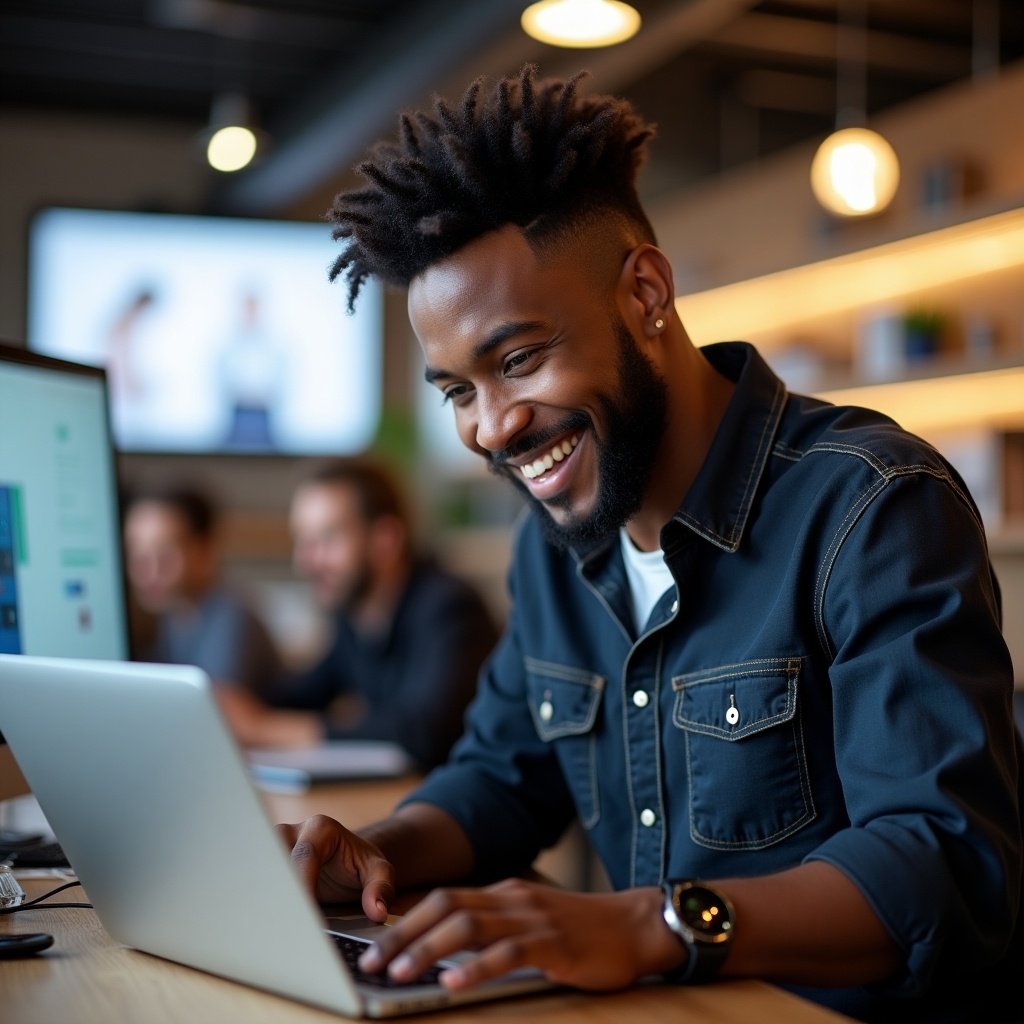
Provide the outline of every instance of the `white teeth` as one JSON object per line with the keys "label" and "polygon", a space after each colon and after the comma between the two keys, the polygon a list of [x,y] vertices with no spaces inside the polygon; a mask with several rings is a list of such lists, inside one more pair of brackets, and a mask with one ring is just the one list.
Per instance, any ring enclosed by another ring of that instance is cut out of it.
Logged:
{"label": "white teeth", "polygon": [[528,479],[534,479],[553,467],[555,463],[563,461],[565,457],[569,455],[579,443],[580,435],[576,435],[555,445],[548,453],[521,467],[522,474]]}

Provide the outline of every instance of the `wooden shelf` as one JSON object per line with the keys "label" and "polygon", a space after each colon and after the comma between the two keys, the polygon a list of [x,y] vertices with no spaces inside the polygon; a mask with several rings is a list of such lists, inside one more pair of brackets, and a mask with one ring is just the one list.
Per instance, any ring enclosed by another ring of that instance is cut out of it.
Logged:
{"label": "wooden shelf", "polygon": [[676,305],[684,324],[697,345],[733,338],[751,340],[772,361],[797,340],[804,349],[820,355],[823,366],[856,366],[855,319],[871,311],[910,307],[926,295],[931,302],[952,301],[953,292],[972,294],[977,307],[999,306],[1005,326],[998,357],[972,360],[960,353],[904,365],[900,379],[853,380],[848,371],[840,375],[823,370],[819,383],[795,386],[795,390],[810,391],[838,404],[856,404],[882,410],[919,435],[962,428],[1024,429],[1024,204],[827,259],[677,298]]}
{"label": "wooden shelf", "polygon": [[698,345],[725,339],[748,339],[758,342],[762,349],[773,349],[787,333],[816,320],[851,311],[914,298],[917,294],[996,274],[1024,272],[1024,205],[1016,208],[851,253],[676,298],[677,310],[691,337]]}
{"label": "wooden shelf", "polygon": [[1024,358],[981,363],[960,359],[934,359],[909,376],[896,380],[861,383],[850,382],[844,386],[836,386],[837,382],[815,391],[818,396],[836,404],[865,406],[885,413],[913,432],[927,436],[937,431],[982,428],[1008,430],[1024,427]]}

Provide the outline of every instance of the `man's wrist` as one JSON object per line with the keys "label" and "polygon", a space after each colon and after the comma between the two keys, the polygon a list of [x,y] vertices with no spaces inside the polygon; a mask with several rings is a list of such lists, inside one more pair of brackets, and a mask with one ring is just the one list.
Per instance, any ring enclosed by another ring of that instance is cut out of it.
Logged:
{"label": "man's wrist", "polygon": [[400,805],[386,818],[359,830],[360,835],[379,848],[394,870],[395,883],[399,888],[433,886],[461,882],[471,877],[474,869],[474,852],[467,836],[452,816],[435,804],[413,800]]}
{"label": "man's wrist", "polygon": [[671,974],[682,969],[687,961],[687,952],[665,922],[663,915],[663,895],[660,887],[646,887],[633,891],[640,895],[636,902],[639,927],[637,933],[643,937],[640,947],[642,959],[640,973],[645,976]]}

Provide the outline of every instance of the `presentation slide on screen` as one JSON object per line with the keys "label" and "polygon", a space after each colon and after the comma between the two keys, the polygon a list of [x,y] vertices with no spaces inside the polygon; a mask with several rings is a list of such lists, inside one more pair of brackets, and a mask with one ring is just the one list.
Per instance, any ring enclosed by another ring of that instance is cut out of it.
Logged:
{"label": "presentation slide on screen", "polygon": [[106,367],[109,376],[114,437],[121,450],[146,451],[338,454],[363,450],[373,441],[380,419],[383,315],[380,287],[369,281],[353,315],[347,312],[345,286],[328,280],[328,268],[340,250],[327,224],[59,208],[49,208],[34,216],[30,227],[28,343],[33,350]]}

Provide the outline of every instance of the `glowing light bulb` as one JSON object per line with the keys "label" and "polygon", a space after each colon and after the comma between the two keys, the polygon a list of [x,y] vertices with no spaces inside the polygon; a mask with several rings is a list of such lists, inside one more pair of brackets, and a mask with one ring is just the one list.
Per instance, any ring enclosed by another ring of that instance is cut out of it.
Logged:
{"label": "glowing light bulb", "polygon": [[526,33],[539,41],[563,47],[595,47],[611,45],[630,39],[639,29],[641,22],[640,14],[631,6],[618,0],[541,0],[526,8],[521,17],[521,25]]}
{"label": "glowing light bulb", "polygon": [[219,129],[211,136],[207,148],[207,160],[214,169],[224,172],[233,172],[241,169],[250,163],[256,153],[257,143],[255,134],[249,128],[233,125]]}
{"label": "glowing light bulb", "polygon": [[894,150],[882,136],[865,128],[849,128],[831,134],[819,147],[811,165],[811,185],[817,200],[830,211],[845,216],[861,216],[881,211],[891,202],[899,183],[899,164]]}

